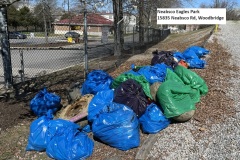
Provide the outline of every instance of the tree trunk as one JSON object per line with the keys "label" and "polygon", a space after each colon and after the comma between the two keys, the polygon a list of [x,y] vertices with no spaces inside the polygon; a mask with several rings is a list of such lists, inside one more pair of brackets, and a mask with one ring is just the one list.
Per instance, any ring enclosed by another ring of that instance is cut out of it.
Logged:
{"label": "tree trunk", "polygon": [[42,9],[43,13],[43,17],[44,25],[45,39],[45,41],[48,45],[48,36],[47,27],[47,23],[45,11],[45,7],[43,3],[42,2],[43,11]]}
{"label": "tree trunk", "polygon": [[113,0],[113,5],[114,21],[114,55],[116,56],[120,56],[121,54],[122,48],[123,42],[124,44],[123,31],[123,15],[122,4],[122,0]]}
{"label": "tree trunk", "polygon": [[143,16],[144,9],[143,4],[144,6],[144,0],[140,0],[139,3],[139,8],[138,6],[139,12],[139,43],[142,45],[144,45],[144,14]]}
{"label": "tree trunk", "polygon": [[52,27],[50,18],[48,19],[49,27],[49,33],[53,32],[52,31]]}
{"label": "tree trunk", "polygon": [[1,46],[0,53],[2,55],[3,69],[5,85],[6,88],[11,88],[13,84],[12,70],[11,55],[10,49],[10,45],[8,37],[8,32],[7,15],[7,7],[3,7],[1,8],[0,9],[0,43],[1,43],[0,46]]}
{"label": "tree trunk", "polygon": [[120,36],[119,34],[120,38],[120,45],[121,51],[122,51],[124,43],[124,26],[123,11],[123,7],[122,2],[123,4],[122,0],[119,0],[119,21],[121,21],[119,24]]}

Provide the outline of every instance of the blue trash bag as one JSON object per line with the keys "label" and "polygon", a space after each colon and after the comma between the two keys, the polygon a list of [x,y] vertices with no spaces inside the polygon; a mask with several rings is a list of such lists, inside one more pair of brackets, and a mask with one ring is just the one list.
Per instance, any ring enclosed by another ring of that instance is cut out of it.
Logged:
{"label": "blue trash bag", "polygon": [[165,80],[167,68],[171,69],[172,68],[163,63],[159,64],[155,64],[154,66],[147,66],[140,68],[138,72],[139,74],[144,76],[150,84],[150,85],[156,82],[163,82]]}
{"label": "blue trash bag", "polygon": [[93,94],[93,95],[97,94],[97,92],[110,89],[111,84],[113,80],[113,78],[107,73],[101,70],[95,70],[91,72],[87,75],[87,79],[84,82],[80,91],[82,95],[89,94]]}
{"label": "blue trash bag", "polygon": [[196,68],[197,69],[201,69],[205,67],[206,61],[204,60],[198,59],[200,58],[196,55],[195,51],[191,50],[186,50],[183,52],[183,56],[184,56],[187,63],[188,63],[188,67],[192,69]]}
{"label": "blue trash bag", "polygon": [[90,133],[91,131],[91,126],[89,124],[80,129],[80,131],[86,133]]}
{"label": "blue trash bag", "polygon": [[65,128],[65,129],[70,127],[75,129],[77,129],[75,130],[80,129],[80,125],[77,124],[67,120],[61,119],[53,119],[55,120],[51,120],[49,123],[48,128],[48,135],[49,133],[50,137],[54,137],[58,132],[59,135],[59,130],[63,129],[61,128]]}
{"label": "blue trash bag", "polygon": [[73,127],[68,127],[64,128],[61,128],[58,132],[47,145],[46,154],[51,158],[59,160],[77,160],[84,159],[88,157],[92,154],[94,146],[94,144],[92,140],[84,133],[80,132],[80,131]]}
{"label": "blue trash bag", "polygon": [[53,120],[53,116],[51,111],[50,109],[47,113],[47,115],[41,117],[32,122],[31,126],[30,127],[30,132],[28,140],[28,144],[26,148],[27,151],[35,150],[36,151],[44,151],[51,140],[61,128],[66,128],[71,127],[77,129],[81,127],[79,125],[72,122],[66,120],[60,119]]}
{"label": "blue trash bag", "polygon": [[124,74],[131,74],[135,76],[140,76],[140,74],[136,71],[138,70],[132,69],[123,73]]}
{"label": "blue trash bag", "polygon": [[202,60],[198,58],[193,58],[195,59],[189,59],[185,61],[187,62],[189,66],[187,66],[191,69],[203,69],[205,67],[206,63],[206,61],[204,60]]}
{"label": "blue trash bag", "polygon": [[184,55],[180,52],[174,52],[173,57],[174,55],[174,59],[175,57],[178,61],[182,60],[186,60],[185,59]]}
{"label": "blue trash bag", "polygon": [[108,106],[104,107],[101,113],[99,114],[97,119],[95,119],[92,125],[92,129],[94,137],[95,137],[104,143],[123,151],[131,149],[139,146],[140,144],[139,123],[139,122],[135,113],[128,107],[124,105],[115,103],[113,102]]}
{"label": "blue trash bag", "polygon": [[28,143],[26,147],[26,150],[29,151],[44,151],[46,148],[48,141],[51,140],[52,136],[48,134],[48,129],[49,123],[53,118],[52,112],[50,109],[45,116],[40,117],[32,122],[30,126],[30,133],[28,139]]}
{"label": "blue trash bag", "polygon": [[139,122],[141,126],[143,132],[148,134],[152,134],[157,133],[162,130],[166,128],[170,124],[170,120],[167,119],[157,105],[153,103],[151,103],[147,108],[144,114],[139,118]]}
{"label": "blue trash bag", "polygon": [[142,66],[138,67],[140,66],[135,66],[135,64],[131,64],[131,70],[125,72],[122,74],[131,74],[137,76],[141,75],[139,74],[138,71]]}
{"label": "blue trash bag", "polygon": [[46,114],[48,110],[52,110],[52,113],[55,114],[61,107],[61,99],[58,95],[51,93],[48,92],[46,88],[45,88],[39,92],[30,102],[30,108],[36,116],[40,117],[41,116]]}
{"label": "blue trash bag", "polygon": [[113,101],[114,95],[114,90],[110,89],[108,90],[107,90],[99,92],[93,97],[88,106],[88,117],[87,117],[89,122],[93,122],[93,120],[97,118],[97,116],[102,109],[106,106],[107,106]]}
{"label": "blue trash bag", "polygon": [[124,73],[127,74],[132,74],[137,76],[141,75],[145,77],[146,79],[150,84],[150,85],[156,82],[163,82],[165,78],[166,74],[166,72],[167,68],[172,69],[171,67],[166,65],[167,64],[162,63],[160,64],[156,64],[153,66],[147,66],[135,67],[133,64],[131,67],[132,69]]}
{"label": "blue trash bag", "polygon": [[202,47],[198,46],[192,46],[188,48],[185,50],[190,50],[194,51],[196,55],[200,58],[205,55],[209,54],[210,52],[210,51]]}
{"label": "blue trash bag", "polygon": [[191,50],[186,50],[181,54],[184,56],[185,60],[191,59],[195,59],[195,58],[199,59],[200,58],[196,55],[195,51]]}

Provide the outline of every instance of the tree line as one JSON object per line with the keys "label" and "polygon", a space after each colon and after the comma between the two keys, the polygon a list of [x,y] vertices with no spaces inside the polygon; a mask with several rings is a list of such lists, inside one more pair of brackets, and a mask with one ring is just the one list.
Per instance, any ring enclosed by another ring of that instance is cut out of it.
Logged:
{"label": "tree line", "polygon": [[[66,11],[61,7],[57,5],[57,0],[39,0],[33,8],[31,9],[26,6],[24,6],[21,8],[18,7],[21,2],[17,2],[17,3],[8,7],[8,24],[16,30],[20,26],[25,27],[27,31],[30,25],[34,27],[44,29],[44,24],[47,24],[48,31],[51,31],[51,25],[57,17],[61,17],[58,19],[63,19],[75,16],[77,14],[81,13],[83,10],[82,0],[64,0],[65,6],[68,2],[68,11]],[[135,15],[137,18],[138,25],[141,31],[141,26],[148,26],[157,27],[156,22],[156,12],[157,8],[163,8],[182,7],[184,3],[194,3],[194,0],[86,0],[87,6],[87,10],[90,12],[96,12],[100,10],[107,5],[111,8],[108,9],[113,11],[116,21],[121,21],[123,14]],[[198,7],[205,8],[227,8],[227,20],[239,20],[240,16],[239,9],[237,10],[237,0],[212,0],[207,3],[203,3]],[[45,23],[43,22],[45,17]]]}
{"label": "tree line", "polygon": [[[29,29],[29,27],[34,27],[35,32],[39,27],[42,31],[46,22],[47,25],[50,33],[51,29],[51,25],[54,21],[57,12],[56,11],[60,8],[56,8],[56,0],[50,0],[46,1],[42,0],[41,3],[37,3],[33,8],[31,8],[25,5],[23,5],[23,7],[20,6],[21,2],[17,2],[9,6],[8,7],[8,25],[16,30],[18,30],[18,27],[24,27],[27,32]],[[44,21],[45,18],[45,22]]]}
{"label": "tree line", "polygon": [[[64,0],[64,6],[60,7],[56,0],[39,0],[36,4],[33,9],[28,8],[27,6],[17,9],[16,5],[10,5],[8,8],[8,24],[16,30],[20,26],[24,26],[28,32],[29,26],[34,27],[36,32],[36,28],[40,28],[45,32],[46,38],[48,32],[52,32],[52,24],[57,17],[60,19],[70,18],[78,14],[82,14],[84,9],[87,9],[88,12],[97,12],[101,11],[108,6],[112,11],[114,18],[114,31],[115,51],[116,55],[120,54],[124,40],[123,34],[124,32],[124,23],[123,14],[127,14],[136,16],[136,25],[139,29],[139,42],[144,45],[144,28],[149,27],[156,28],[160,28],[157,25],[157,8],[181,8],[185,3],[193,4],[196,0],[84,0]],[[226,8],[227,14],[226,12],[227,20],[240,20],[240,11],[236,9],[237,4],[237,0],[211,0],[206,3],[202,3],[199,7],[204,8]],[[67,3],[67,11],[65,6]]]}

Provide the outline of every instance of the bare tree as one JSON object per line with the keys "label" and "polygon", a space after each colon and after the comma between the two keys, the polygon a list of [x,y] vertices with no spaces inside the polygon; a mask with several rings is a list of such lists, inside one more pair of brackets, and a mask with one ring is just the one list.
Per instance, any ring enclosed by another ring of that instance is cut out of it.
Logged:
{"label": "bare tree", "polygon": [[152,26],[156,26],[157,22],[156,15],[157,8],[164,8],[181,7],[183,4],[183,2],[191,2],[191,0],[140,0],[138,1],[134,1],[135,5],[136,3],[138,7],[138,14],[139,22],[138,20],[139,32],[139,43],[144,44],[144,27]]}
{"label": "bare tree", "polygon": [[226,19],[229,20],[233,20],[238,17],[238,21],[239,19],[239,17],[237,15],[236,8],[235,8],[237,5],[238,4],[236,0],[214,0],[214,1],[211,6],[214,8],[226,8]]}
{"label": "bare tree", "polygon": [[202,3],[200,6],[200,7],[205,8],[226,8],[226,19],[229,20],[240,20],[240,15],[238,9],[237,11],[238,2],[235,0],[213,0],[209,3],[211,4]]}
{"label": "bare tree", "polygon": [[120,56],[121,54],[121,53],[123,46],[124,41],[123,32],[123,25],[124,21],[123,16],[123,11],[122,0],[112,0],[113,4],[114,21],[114,41],[115,45],[114,50],[114,55],[116,56]]}
{"label": "bare tree", "polygon": [[[101,9],[107,5],[108,4],[109,4],[108,0],[85,0],[87,12],[96,12],[100,10],[98,9]],[[80,13],[83,12],[84,8],[83,4],[82,6],[82,1],[84,0],[76,0],[72,1],[70,0],[71,2],[70,7],[72,12]]]}

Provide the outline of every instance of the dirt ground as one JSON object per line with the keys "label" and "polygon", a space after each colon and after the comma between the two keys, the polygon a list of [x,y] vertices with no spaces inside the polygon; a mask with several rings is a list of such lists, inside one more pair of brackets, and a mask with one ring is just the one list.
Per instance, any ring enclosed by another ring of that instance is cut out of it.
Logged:
{"label": "dirt ground", "polygon": [[[212,124],[219,123],[224,120],[224,116],[230,116],[236,112],[231,106],[232,102],[233,101],[226,96],[226,91],[230,84],[228,81],[224,81],[221,85],[217,84],[219,79],[226,79],[230,76],[230,71],[234,71],[239,68],[230,65],[229,60],[232,56],[215,40],[206,44],[205,48],[209,49],[211,52],[209,56],[205,57],[207,64],[206,69],[195,69],[194,71],[202,77],[206,82],[209,88],[209,91],[207,95],[201,98],[201,102],[197,104],[197,109],[193,118],[201,123],[200,124],[199,128],[203,127],[206,128]],[[29,125],[36,117],[31,112],[29,106],[30,99],[37,93],[37,89],[29,95],[27,99],[10,99],[7,102],[5,98],[0,99],[0,159],[49,159],[44,152],[26,152],[25,149],[29,132]],[[186,35],[175,35],[171,36],[164,41],[152,47],[143,54],[147,58],[133,58],[123,63],[113,71],[109,72],[111,76],[115,77],[124,71],[127,71],[132,63],[136,65],[149,65],[151,58],[151,51],[156,49],[161,50],[173,50],[171,49],[182,51],[191,45],[202,45],[203,42],[207,37],[210,30],[199,31],[199,32]],[[138,152],[138,148],[132,149],[128,151],[121,151],[101,143],[95,141],[95,145],[93,155],[87,159],[96,160],[116,159],[115,160],[135,159],[136,153]],[[65,93],[61,89],[67,86],[65,82],[63,86],[60,84],[54,85],[49,89],[62,97],[63,101],[67,101]],[[201,138],[205,134],[201,131],[192,134],[197,138]],[[141,145],[144,140],[148,138],[148,135],[141,133]],[[110,63],[117,58],[112,57],[108,59]],[[92,136],[90,132],[89,134],[90,138]],[[122,59],[125,61],[126,57]],[[227,69],[229,72],[225,72]]]}

